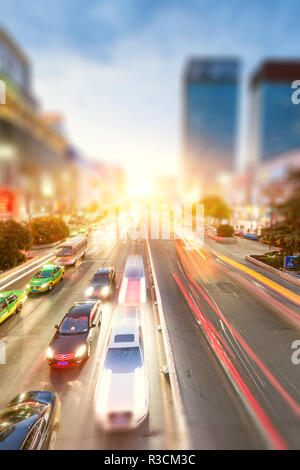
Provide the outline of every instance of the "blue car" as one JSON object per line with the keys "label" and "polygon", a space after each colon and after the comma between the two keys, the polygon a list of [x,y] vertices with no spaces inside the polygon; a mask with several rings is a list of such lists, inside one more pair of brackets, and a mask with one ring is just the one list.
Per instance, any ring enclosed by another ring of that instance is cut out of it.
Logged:
{"label": "blue car", "polygon": [[254,232],[249,232],[251,233],[245,233],[244,236],[246,239],[253,240],[259,240],[259,236],[258,234]]}

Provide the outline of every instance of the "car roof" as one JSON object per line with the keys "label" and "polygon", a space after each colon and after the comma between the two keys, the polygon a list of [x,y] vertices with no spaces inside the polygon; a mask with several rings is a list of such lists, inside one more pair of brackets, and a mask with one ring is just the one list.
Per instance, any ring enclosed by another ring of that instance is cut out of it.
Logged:
{"label": "car roof", "polygon": [[99,268],[96,272],[95,274],[105,274],[109,273],[112,269],[111,267],[108,267],[104,268]]}
{"label": "car roof", "polygon": [[72,315],[72,316],[77,315],[79,316],[84,315],[89,316],[93,307],[96,303],[96,301],[90,300],[86,301],[83,301],[74,303],[70,308],[65,316]]}
{"label": "car roof", "polygon": [[43,270],[53,269],[59,267],[63,267],[59,265],[54,265],[49,263],[48,265],[48,263],[41,268]]}
{"label": "car roof", "polygon": [[[110,339],[109,348],[135,347],[139,347],[139,337],[138,333],[139,323],[137,322],[122,322],[113,327],[112,330]],[[115,337],[118,335],[134,335],[134,341],[115,342]]]}
{"label": "car roof", "polygon": [[129,255],[126,260],[125,268],[124,271],[124,275],[127,277],[142,277],[144,276],[144,272],[143,259],[141,255]]}
{"label": "car roof", "polygon": [[45,265],[43,266],[38,270],[41,271],[48,271],[52,270],[58,266],[49,265]]}
{"label": "car roof", "polygon": [[135,254],[133,255],[128,255],[126,261],[126,265],[139,265],[137,266],[143,265],[143,257],[141,255]]}
{"label": "car roof", "polygon": [[8,296],[8,295],[15,294],[20,294],[24,292],[21,290],[15,290],[13,291],[2,291],[0,294],[0,300]]}

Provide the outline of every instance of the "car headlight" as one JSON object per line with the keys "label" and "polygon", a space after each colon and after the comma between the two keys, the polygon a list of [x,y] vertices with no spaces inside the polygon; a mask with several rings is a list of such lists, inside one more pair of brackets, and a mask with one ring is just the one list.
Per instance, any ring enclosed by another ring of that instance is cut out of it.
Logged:
{"label": "car headlight", "polygon": [[88,296],[92,295],[94,290],[93,287],[89,287],[86,291],[86,295]]}
{"label": "car headlight", "polygon": [[41,288],[46,288],[48,285],[48,283],[45,283],[41,285]]}
{"label": "car headlight", "polygon": [[30,284],[27,284],[26,287],[26,289],[30,289],[31,288]]}
{"label": "car headlight", "polygon": [[49,346],[47,349],[46,355],[48,359],[52,359],[53,357],[53,349]]}
{"label": "car headlight", "polygon": [[103,288],[102,286],[101,293],[101,294],[105,296],[109,294],[109,286],[104,286]]}
{"label": "car headlight", "polygon": [[79,358],[83,356],[86,353],[87,349],[86,345],[85,344],[78,347],[78,348],[75,353],[75,358]]}

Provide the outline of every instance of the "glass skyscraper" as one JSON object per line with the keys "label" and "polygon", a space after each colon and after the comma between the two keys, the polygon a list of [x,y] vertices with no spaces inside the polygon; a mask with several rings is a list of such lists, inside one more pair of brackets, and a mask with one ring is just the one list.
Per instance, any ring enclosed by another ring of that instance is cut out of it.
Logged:
{"label": "glass skyscraper", "polygon": [[293,80],[300,80],[300,62],[292,61],[265,61],[252,77],[250,84],[251,111],[249,125],[249,135],[250,163],[254,164],[263,163],[271,160],[280,154],[300,147],[300,105],[293,104],[292,99],[292,94],[294,90],[291,87]]}
{"label": "glass skyscraper", "polygon": [[239,85],[239,61],[235,59],[213,58],[197,58],[191,60],[187,65],[184,76],[183,91],[184,120],[183,125],[183,161],[184,183],[186,192],[196,189],[204,189],[213,183],[219,174],[233,170],[235,161],[237,129],[237,121]]}

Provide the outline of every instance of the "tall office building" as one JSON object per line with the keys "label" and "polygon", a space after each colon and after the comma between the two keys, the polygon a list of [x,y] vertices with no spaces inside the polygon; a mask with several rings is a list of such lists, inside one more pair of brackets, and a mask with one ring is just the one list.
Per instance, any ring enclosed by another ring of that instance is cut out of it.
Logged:
{"label": "tall office building", "polygon": [[201,194],[206,191],[216,180],[219,174],[234,170],[237,138],[237,120],[240,78],[239,74],[240,68],[239,60],[232,58],[196,58],[189,61],[184,74],[183,89],[183,163],[184,185],[185,194],[194,193],[195,198],[199,197],[199,189]]}
{"label": "tall office building", "polygon": [[250,81],[250,105],[249,138],[248,146],[249,152],[249,164],[252,166],[270,161],[278,155],[295,149],[300,148],[300,105],[293,104],[292,99],[293,90],[291,86],[293,81],[300,79],[300,61],[265,61],[253,75]]}
{"label": "tall office building", "polygon": [[[5,85],[5,102],[0,104],[0,218],[15,217],[23,217],[43,211],[47,212],[54,210],[59,183],[64,163],[67,140],[45,121],[40,112],[38,104],[34,97],[31,85],[31,66],[30,62],[21,48],[14,40],[8,32],[0,28],[0,82]],[[69,187],[65,190],[69,194]]]}

